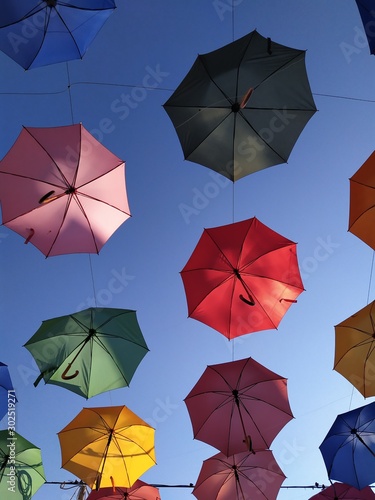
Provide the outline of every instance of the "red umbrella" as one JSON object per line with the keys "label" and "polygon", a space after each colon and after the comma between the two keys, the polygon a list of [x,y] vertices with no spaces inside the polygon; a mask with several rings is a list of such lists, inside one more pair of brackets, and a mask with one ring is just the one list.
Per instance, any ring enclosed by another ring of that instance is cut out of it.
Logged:
{"label": "red umbrella", "polygon": [[198,381],[185,399],[186,404],[192,423],[194,438],[212,445],[227,456],[250,450],[255,451],[269,448],[273,440],[279,432],[293,417],[288,400],[286,379],[268,369],[251,358],[208,366]]}
{"label": "red umbrella", "polygon": [[245,452],[228,457],[220,453],[204,461],[195,486],[192,493],[199,500],[231,500],[235,499],[240,500],[246,500],[256,498],[267,500],[275,500],[285,477],[283,473],[270,450],[263,450],[254,454]]}
{"label": "red umbrella", "polygon": [[125,499],[130,500],[160,500],[160,494],[158,488],[152,486],[138,479],[131,488],[107,487],[92,491],[87,498],[87,500],[121,500]]}
{"label": "red umbrella", "polygon": [[24,237],[26,243],[30,241],[46,256],[73,253],[97,253],[114,232],[130,215],[125,185],[124,162],[108,150],[99,142],[80,124],[68,126],[45,128],[23,128],[15,143],[0,163],[0,197],[2,208],[3,224]]}
{"label": "red umbrella", "polygon": [[300,293],[304,290],[297,261],[296,244],[272,230],[254,217],[240,222],[209,229],[205,229],[192,254],[182,271],[181,275],[185,289],[188,307],[188,315],[212,327],[230,339],[252,332],[277,328],[283,316]]}
{"label": "red umbrella", "polygon": [[357,489],[347,484],[343,483],[334,483],[330,486],[319,493],[310,498],[310,500],[322,500],[326,499],[333,500],[375,500],[375,495],[370,486],[368,486],[360,490]]}

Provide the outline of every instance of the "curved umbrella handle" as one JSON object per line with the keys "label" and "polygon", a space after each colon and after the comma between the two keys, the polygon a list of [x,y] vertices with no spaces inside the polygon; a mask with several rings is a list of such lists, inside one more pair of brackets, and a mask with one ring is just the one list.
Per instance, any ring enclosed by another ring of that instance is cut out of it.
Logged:
{"label": "curved umbrella handle", "polygon": [[280,297],[279,302],[285,301],[286,302],[294,303],[297,303],[297,300],[282,298],[281,299]]}
{"label": "curved umbrella handle", "polygon": [[34,235],[35,234],[35,230],[33,228],[29,228],[29,234],[26,239],[25,238],[24,244],[28,244],[31,239]]}
{"label": "curved umbrella handle", "polygon": [[242,301],[251,306],[254,306],[255,304],[255,302],[249,294],[249,299],[251,300],[246,299],[241,293],[239,296],[239,297]]}
{"label": "curved umbrella handle", "polygon": [[79,373],[79,371],[77,369],[74,374],[70,375],[67,375],[67,373],[70,369],[72,364],[70,362],[67,367],[64,371],[61,376],[61,378],[65,380],[69,380],[75,378]]}

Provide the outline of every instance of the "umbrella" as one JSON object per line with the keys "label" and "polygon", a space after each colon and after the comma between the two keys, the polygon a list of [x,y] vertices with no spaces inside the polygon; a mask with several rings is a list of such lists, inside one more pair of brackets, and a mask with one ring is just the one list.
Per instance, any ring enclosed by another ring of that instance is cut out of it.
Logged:
{"label": "umbrella", "polygon": [[192,493],[199,500],[231,500],[235,499],[240,500],[246,500],[256,498],[267,500],[276,500],[281,485],[286,478],[276,461],[270,450],[259,451],[254,454],[245,452],[228,457],[220,453],[204,461],[195,486]]}
{"label": "umbrella", "polygon": [[125,406],[113,406],[111,407],[85,408],[64,428],[58,433],[61,449],[62,467],[76,475],[92,488],[97,489],[104,487],[131,487],[140,476],[155,464],[154,429]]}
{"label": "umbrella", "polygon": [[188,305],[188,315],[212,327],[230,339],[249,333],[262,330],[277,328],[283,316],[303,289],[296,253],[296,243],[275,232],[254,217],[240,222],[204,230],[198,243],[187,263],[181,272]]}
{"label": "umbrella", "polygon": [[44,377],[45,382],[61,386],[87,398],[116,388],[128,386],[139,364],[148,351],[147,347],[136,317],[136,311],[124,309],[106,308],[90,308],[73,314],[43,321],[41,326],[35,334],[26,342],[25,346],[33,356],[41,372],[35,385]]}
{"label": "umbrella", "polygon": [[12,383],[7,365],[1,362],[0,363],[0,420],[5,416],[8,411],[9,410],[14,412],[15,404],[17,401],[14,388]]}
{"label": "umbrella", "polygon": [[193,428],[194,438],[212,445],[227,456],[246,451],[255,451],[269,448],[274,438],[279,432],[293,417],[288,400],[286,379],[268,369],[251,358],[208,366],[190,392],[184,400],[189,413]]}
{"label": "umbrella", "polygon": [[320,450],[322,454],[327,470],[329,478],[346,483],[358,489],[361,489],[371,484],[375,481],[375,402],[359,408],[358,408],[337,416],[337,417],[325,438],[320,446]]}
{"label": "umbrella", "polygon": [[40,449],[20,435],[16,432],[11,430],[2,430],[0,433],[0,498],[4,499],[21,500],[29,500],[46,481],[43,467]]}
{"label": "umbrella", "polygon": [[2,0],[0,15],[0,50],[26,69],[82,58],[88,47],[107,19],[116,7],[114,0]]}
{"label": "umbrella", "polygon": [[15,143],[0,163],[0,197],[2,208],[3,224],[23,236],[26,243],[30,241],[34,245],[46,256],[73,253],[97,253],[114,232],[130,215],[126,192],[124,172],[125,163],[108,150],[98,141],[80,124],[68,126],[44,128],[23,128]]}
{"label": "umbrella", "polygon": [[374,5],[372,0],[356,0],[356,2],[360,15],[365,31],[371,55],[375,53],[375,41],[373,28],[374,20]]}
{"label": "umbrella", "polygon": [[334,369],[346,378],[352,385],[356,387],[365,398],[375,395],[375,300],[342,322],[335,326],[335,352]]}
{"label": "umbrella", "polygon": [[154,500],[160,500],[160,494],[158,488],[150,485],[138,479],[131,488],[123,488],[115,487],[115,489],[111,488],[101,488],[98,490],[93,490],[88,497],[87,500]]}
{"label": "umbrella", "polygon": [[350,179],[349,227],[349,231],[375,250],[375,235],[373,229],[375,221],[375,174],[375,150]]}
{"label": "umbrella", "polygon": [[319,493],[310,498],[310,500],[345,500],[375,500],[375,495],[370,486],[368,486],[360,490],[357,489],[349,485],[342,483],[333,483],[333,484]]}
{"label": "umbrella", "polygon": [[256,30],[247,35],[210,53],[199,55],[188,73],[164,106],[175,128],[186,160],[201,164],[218,172],[233,181],[264,168],[286,162],[301,132],[316,110],[306,72],[305,61],[305,51],[287,47],[263,37]]}

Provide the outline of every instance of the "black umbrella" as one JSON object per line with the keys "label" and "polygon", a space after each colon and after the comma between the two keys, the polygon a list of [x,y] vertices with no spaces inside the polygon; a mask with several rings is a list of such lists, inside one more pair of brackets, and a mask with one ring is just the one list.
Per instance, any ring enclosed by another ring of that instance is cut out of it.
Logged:
{"label": "black umbrella", "polygon": [[316,110],[307,76],[305,64],[305,51],[283,46],[253,31],[247,35],[215,51],[198,56],[191,69],[164,106],[175,127],[186,159],[206,166],[234,181],[259,170],[286,162],[301,132]]}

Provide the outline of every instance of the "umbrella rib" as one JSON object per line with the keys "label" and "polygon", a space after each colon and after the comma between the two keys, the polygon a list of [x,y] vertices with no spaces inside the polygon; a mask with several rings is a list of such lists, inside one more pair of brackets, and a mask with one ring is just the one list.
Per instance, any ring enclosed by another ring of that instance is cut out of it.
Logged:
{"label": "umbrella rib", "polygon": [[69,183],[67,179],[62,171],[59,166],[51,155],[43,145],[31,132],[28,128],[24,127],[23,128],[32,138],[48,156],[54,164],[61,177],[61,179],[65,184],[66,187],[69,187]]}
{"label": "umbrella rib", "polygon": [[39,7],[37,6],[34,7],[28,12],[20,19],[18,19],[10,23],[3,25],[0,26],[0,29],[9,27],[13,25],[15,25],[22,21],[44,10],[45,10],[46,7],[42,6],[42,3]]}

